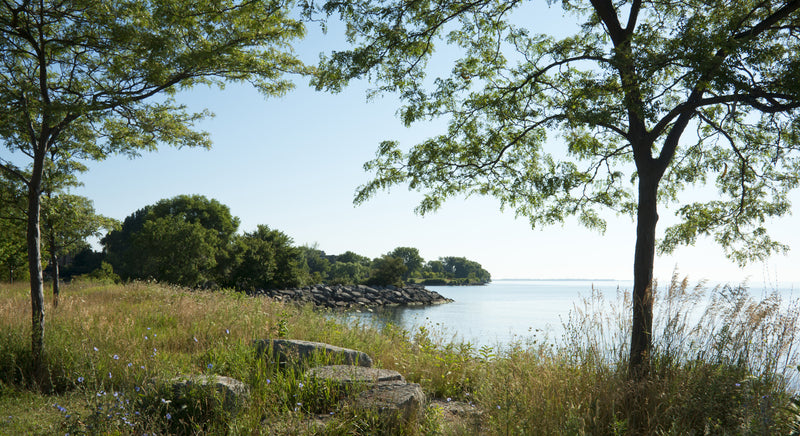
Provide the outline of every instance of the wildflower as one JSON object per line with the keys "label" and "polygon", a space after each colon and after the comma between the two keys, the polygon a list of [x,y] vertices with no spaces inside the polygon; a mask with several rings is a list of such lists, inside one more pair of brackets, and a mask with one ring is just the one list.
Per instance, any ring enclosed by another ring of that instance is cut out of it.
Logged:
{"label": "wildflower", "polygon": [[141,367],[140,365],[140,369],[144,370],[145,368],[146,367],[142,365]]}
{"label": "wildflower", "polygon": [[207,366],[208,369],[212,369],[213,368],[213,364],[211,363],[210,362]]}
{"label": "wildflower", "polygon": [[148,340],[149,339],[147,335],[145,335],[144,338],[146,340]]}
{"label": "wildflower", "polygon": [[100,350],[96,347],[93,347],[93,350],[96,352]]}
{"label": "wildflower", "polygon": [[735,383],[735,387],[739,387],[742,385],[739,383]]}
{"label": "wildflower", "polygon": [[230,332],[230,330],[226,328],[225,331],[226,334],[229,334]]}
{"label": "wildflower", "polygon": [[84,377],[80,376],[79,376],[77,380],[78,383],[83,383],[84,381]]}
{"label": "wildflower", "polygon": [[501,406],[499,405],[497,405],[497,409],[500,410],[501,408]]}
{"label": "wildflower", "polygon": [[199,340],[195,337],[193,337],[194,342],[197,343],[198,341]]}
{"label": "wildflower", "polygon": [[109,378],[112,378],[112,374],[110,371],[108,374]]}
{"label": "wildflower", "polygon": [[146,330],[151,330],[151,328],[149,327],[147,327]]}
{"label": "wildflower", "polygon": [[446,400],[447,402],[451,402],[451,398],[449,396]]}
{"label": "wildflower", "polygon": [[271,382],[270,378],[269,380],[268,378],[266,381],[266,385],[267,383],[269,385]]}
{"label": "wildflower", "polygon": [[171,414],[169,413],[166,414],[166,419],[169,420],[172,418]]}
{"label": "wildflower", "polygon": [[139,386],[135,386],[135,388],[134,388],[136,392],[139,392],[140,391],[140,387]]}
{"label": "wildflower", "polygon": [[304,386],[305,385],[301,382],[298,384],[299,388],[303,388]]}
{"label": "wildflower", "polygon": [[130,362],[127,364],[127,367],[130,367],[128,368],[132,367],[133,364]]}
{"label": "wildflower", "polygon": [[112,359],[117,360],[119,360],[119,355],[115,354],[112,357]]}

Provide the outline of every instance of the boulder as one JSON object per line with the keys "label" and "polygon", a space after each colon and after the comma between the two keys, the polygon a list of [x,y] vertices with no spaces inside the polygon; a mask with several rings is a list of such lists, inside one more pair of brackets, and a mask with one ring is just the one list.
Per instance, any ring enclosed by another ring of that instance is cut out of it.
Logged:
{"label": "boulder", "polygon": [[402,384],[379,384],[368,390],[361,392],[355,399],[353,403],[355,408],[377,412],[386,420],[399,419],[406,423],[415,421],[421,416],[423,405],[425,401],[425,395],[420,385],[415,383],[406,383]]}
{"label": "boulder", "polygon": [[372,287],[364,285],[347,285],[333,286],[318,285],[290,290],[257,290],[254,294],[268,296],[280,301],[311,302],[319,306],[334,308],[371,307],[380,306],[389,304],[414,306],[426,304],[439,304],[453,301],[437,293],[416,285],[410,285],[404,288],[399,288],[392,286],[378,286]]}
{"label": "boulder", "polygon": [[405,383],[405,379],[399,372],[392,370],[367,367],[340,365],[325,366],[312,368],[305,372],[309,376],[333,382],[340,386],[345,387],[352,385],[361,385],[394,384]]}
{"label": "boulder", "polygon": [[228,413],[235,414],[241,410],[249,398],[250,390],[248,386],[244,383],[231,377],[214,375],[203,375],[186,375],[177,377],[171,380],[172,389],[176,397],[181,397],[186,395],[191,389],[195,387],[203,389],[209,388],[213,388],[221,397],[223,409]]}
{"label": "boulder", "polygon": [[256,351],[258,355],[266,354],[271,347],[273,359],[283,364],[290,363],[301,366],[312,364],[318,359],[330,363],[368,367],[372,367],[372,358],[365,353],[355,350],[343,348],[328,344],[308,341],[284,339],[263,339],[255,341]]}

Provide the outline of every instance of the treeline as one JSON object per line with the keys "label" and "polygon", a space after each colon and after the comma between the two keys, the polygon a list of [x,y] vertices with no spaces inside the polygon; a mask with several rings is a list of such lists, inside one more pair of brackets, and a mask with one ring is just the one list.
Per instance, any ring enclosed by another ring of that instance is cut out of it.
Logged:
{"label": "treeline", "polygon": [[476,284],[490,282],[490,275],[479,263],[460,257],[445,257],[426,262],[415,247],[399,247],[384,255],[373,259],[349,251],[339,255],[329,255],[315,247],[294,245],[292,238],[280,231],[261,224],[252,232],[238,233],[239,219],[231,215],[229,208],[215,200],[197,195],[183,195],[165,199],[136,211],[101,239],[102,252],[95,252],[85,243],[66,257],[61,277],[89,274],[94,277],[117,281],[140,280],[155,280],[189,287],[210,288],[230,288],[244,290],[290,288],[319,283],[342,284],[402,285],[408,283],[439,284]]}

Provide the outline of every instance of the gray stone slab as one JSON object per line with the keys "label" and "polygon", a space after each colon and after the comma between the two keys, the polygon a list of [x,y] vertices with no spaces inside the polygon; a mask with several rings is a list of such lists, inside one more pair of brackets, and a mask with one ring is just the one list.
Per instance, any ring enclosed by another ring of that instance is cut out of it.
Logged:
{"label": "gray stone slab", "polygon": [[328,344],[308,341],[285,339],[263,339],[254,341],[258,354],[265,354],[271,347],[272,353],[272,358],[282,363],[288,363],[302,366],[313,363],[314,359],[321,358],[331,363],[372,367],[372,358],[365,353]]}
{"label": "gray stone slab", "polygon": [[393,370],[353,366],[343,365],[332,365],[312,368],[306,371],[307,375],[317,378],[332,381],[340,385],[361,384],[372,385],[390,383],[394,384],[401,383],[405,383],[404,377],[398,372]]}

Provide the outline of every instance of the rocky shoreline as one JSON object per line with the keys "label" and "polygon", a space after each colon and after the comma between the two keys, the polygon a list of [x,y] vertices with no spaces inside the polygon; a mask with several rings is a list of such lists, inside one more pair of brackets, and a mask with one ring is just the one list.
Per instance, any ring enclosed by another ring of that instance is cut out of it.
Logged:
{"label": "rocky shoreline", "polygon": [[252,295],[265,296],[281,301],[292,301],[302,303],[311,303],[322,307],[344,309],[352,308],[373,307],[420,306],[448,303],[454,301],[435,292],[418,285],[409,285],[404,287],[386,286],[344,285],[323,285],[322,284],[295,289],[273,290],[258,290]]}

